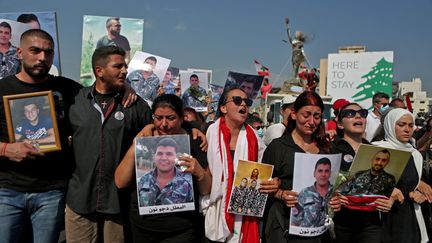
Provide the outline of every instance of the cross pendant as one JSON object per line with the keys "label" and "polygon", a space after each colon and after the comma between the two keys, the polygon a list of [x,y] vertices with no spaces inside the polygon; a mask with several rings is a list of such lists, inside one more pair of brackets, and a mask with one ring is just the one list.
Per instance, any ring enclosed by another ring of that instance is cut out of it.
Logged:
{"label": "cross pendant", "polygon": [[103,101],[101,104],[103,109],[105,109],[106,105],[107,105],[106,101]]}

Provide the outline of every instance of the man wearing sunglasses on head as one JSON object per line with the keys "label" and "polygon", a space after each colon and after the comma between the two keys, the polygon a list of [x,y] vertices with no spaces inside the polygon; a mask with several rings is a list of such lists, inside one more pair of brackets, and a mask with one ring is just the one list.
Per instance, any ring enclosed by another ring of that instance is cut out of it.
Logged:
{"label": "man wearing sunglasses on head", "polygon": [[374,94],[372,99],[373,103],[373,109],[369,114],[367,118],[365,136],[368,141],[371,141],[375,135],[376,131],[377,131],[380,124],[381,124],[380,120],[383,113],[388,109],[389,105],[389,95],[386,94],[382,92],[377,92],[379,93]]}

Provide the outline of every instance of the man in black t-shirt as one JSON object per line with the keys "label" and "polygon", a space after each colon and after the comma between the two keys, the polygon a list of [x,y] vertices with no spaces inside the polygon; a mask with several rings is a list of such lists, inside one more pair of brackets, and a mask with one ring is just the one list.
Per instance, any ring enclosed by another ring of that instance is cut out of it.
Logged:
{"label": "man in black t-shirt", "polygon": [[57,119],[62,150],[43,154],[29,143],[19,142],[9,143],[5,114],[2,98],[0,100],[0,219],[1,223],[0,232],[1,239],[5,242],[19,242],[25,227],[29,221],[33,228],[33,242],[58,242],[59,233],[64,222],[65,193],[67,179],[70,174],[73,156],[68,145],[68,137],[72,132],[67,118],[68,111],[72,98],[82,86],[77,83],[64,77],[55,77],[48,74],[53,61],[54,49],[54,43],[52,38],[46,31],[36,29],[26,31],[22,34],[18,51],[18,55],[21,61],[22,70],[15,75],[4,78],[0,83],[0,96],[52,90],[57,98],[55,102],[56,114],[61,114]]}
{"label": "man in black t-shirt", "polygon": [[117,46],[121,48],[125,51],[125,60],[127,64],[130,62],[130,49],[131,51],[130,45],[128,40],[125,36],[121,35],[120,34],[121,29],[120,18],[116,17],[109,17],[106,22],[107,34],[99,39],[96,46],[96,49],[100,48],[99,47],[111,45]]}

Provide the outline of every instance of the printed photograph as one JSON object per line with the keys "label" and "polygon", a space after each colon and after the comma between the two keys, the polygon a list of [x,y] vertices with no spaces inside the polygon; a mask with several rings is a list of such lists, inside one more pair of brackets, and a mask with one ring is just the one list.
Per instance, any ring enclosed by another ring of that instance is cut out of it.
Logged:
{"label": "printed photograph", "polygon": [[242,89],[247,95],[249,99],[253,100],[258,96],[264,77],[262,76],[246,74],[233,72],[230,71],[228,74],[227,80],[224,87],[226,89],[234,87],[238,87]]}
{"label": "printed photograph", "polygon": [[137,188],[137,194],[138,198],[140,215],[156,214],[194,210],[194,192],[191,173],[183,173],[183,169],[179,164],[181,161],[177,158],[185,154],[190,154],[189,135],[173,135],[171,136],[143,137],[135,138],[135,161]]}
{"label": "printed photograph", "polygon": [[327,204],[331,197],[334,191],[334,187],[339,171],[341,158],[341,154],[317,154],[295,153],[294,166],[293,191],[298,192],[298,202],[295,207],[291,208],[289,233],[302,236],[316,236],[321,234],[327,230],[325,223],[329,220]]}
{"label": "printed photograph", "polygon": [[209,84],[209,86],[211,94],[211,103],[209,107],[213,110],[210,111],[216,112],[218,112],[217,111],[219,100],[224,90],[224,87],[219,85],[213,84]]}
{"label": "printed photograph", "polygon": [[168,94],[174,94],[180,96],[180,72],[179,68],[169,66],[166,72],[161,83],[161,88],[163,89],[163,93]]}
{"label": "printed photograph", "polygon": [[181,78],[181,88],[182,92],[181,99],[182,97],[184,107],[190,107],[194,109],[198,112],[204,112],[208,110],[207,106],[208,94],[208,73],[197,73],[186,71],[181,71],[180,80]]}
{"label": "printed photograph", "polygon": [[170,59],[169,59],[145,52],[137,51],[130,62],[128,70],[128,74],[126,80],[140,97],[147,101],[151,103],[156,97],[158,93],[158,90],[167,73],[167,70],[171,61]]}
{"label": "printed photograph", "polygon": [[31,144],[42,152],[56,151],[61,149],[54,105],[54,99],[51,91],[45,91],[43,92],[39,92],[5,96],[3,98],[5,108],[6,118],[10,142],[25,142]]}
{"label": "printed photograph", "polygon": [[[53,63],[49,72],[52,75],[57,76],[61,75],[60,50],[58,39],[57,22],[56,13],[48,11],[46,12],[18,12],[4,13],[0,13],[0,18],[2,18],[16,21],[21,23],[27,25],[26,29],[40,29],[44,30],[49,33],[52,37],[54,41],[54,50],[55,48]],[[19,38],[21,35],[20,33],[17,40],[18,42],[17,47],[19,47]],[[15,33],[15,28],[11,28],[14,30]]]}
{"label": "printed photograph", "polygon": [[2,47],[0,50],[0,79],[9,76],[16,74],[20,69],[21,64],[18,55],[18,50],[20,43],[20,38],[23,32],[31,28],[30,26],[16,21],[5,19],[0,19],[0,46]]}
{"label": "printed photograph", "polygon": [[99,16],[83,16],[82,51],[80,73],[80,83],[84,86],[88,86],[92,85],[95,79],[92,71],[91,58],[95,49],[102,46],[110,45],[114,45],[122,48],[126,53],[125,59],[128,64],[136,51],[142,51],[143,39],[144,20],[142,19],[123,18],[114,16],[115,17]]}
{"label": "printed photograph", "polygon": [[268,194],[262,193],[259,192],[260,182],[271,179],[273,170],[273,166],[271,165],[248,161],[239,160],[238,163],[229,202],[228,212],[236,214],[259,217],[263,216],[265,206]]}
{"label": "printed photograph", "polygon": [[345,182],[338,187],[338,191],[347,197],[349,202],[345,207],[358,210],[375,211],[376,204],[373,202],[379,198],[388,198],[391,194],[407,164],[411,156],[410,152],[369,145],[361,144],[350,168],[348,177]]}

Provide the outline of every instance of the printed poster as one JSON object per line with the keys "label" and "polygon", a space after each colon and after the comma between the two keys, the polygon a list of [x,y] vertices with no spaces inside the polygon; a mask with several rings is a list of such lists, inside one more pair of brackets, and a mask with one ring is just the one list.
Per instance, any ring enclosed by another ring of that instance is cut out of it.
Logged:
{"label": "printed poster", "polygon": [[289,234],[312,237],[320,235],[327,230],[326,224],[329,220],[328,211],[328,202],[333,195],[335,182],[339,172],[341,158],[341,154],[317,154],[295,153],[294,166],[293,191],[298,192],[298,202],[295,207],[291,208]]}
{"label": "printed poster", "polygon": [[345,207],[356,210],[371,211],[375,211],[377,205],[373,202],[379,198],[383,198],[388,199],[397,183],[411,156],[410,152],[369,145],[361,144],[350,168],[348,176],[342,184],[338,187],[338,191],[348,199],[348,203]]}
{"label": "printed poster", "polygon": [[93,52],[97,47],[109,45],[115,45],[123,48],[126,53],[126,61],[128,65],[135,52],[142,50],[143,40],[144,19],[137,19],[117,17],[97,16],[83,16],[82,57],[81,55],[80,82],[83,86],[88,86],[92,85],[95,79],[93,73],[91,62]]}
{"label": "printed poster", "polygon": [[249,99],[254,100],[258,95],[260,89],[263,82],[264,77],[262,76],[246,74],[233,72],[230,71],[228,74],[227,80],[225,84],[224,89],[227,89],[235,87],[241,88],[247,95]]}
{"label": "printed poster", "polygon": [[135,139],[135,163],[138,203],[140,215],[145,215],[195,210],[194,199],[194,191],[191,173],[184,173],[182,167],[178,165],[179,161],[177,158],[185,153],[190,154],[189,135],[173,135],[171,136],[141,137]]}
{"label": "printed poster", "polygon": [[208,99],[208,73],[197,73],[186,71],[180,71],[180,75],[182,95],[181,98],[182,98],[184,107],[190,107],[194,109],[198,112],[206,112],[208,109],[207,99]]}
{"label": "printed poster", "polygon": [[387,51],[385,52],[344,53],[334,54],[328,54],[327,94],[335,100],[342,98],[352,100],[365,108],[372,109],[372,98],[375,93],[382,92],[388,94],[391,98],[392,94],[393,68],[393,51]]}
{"label": "printed poster", "polygon": [[267,200],[268,194],[259,192],[259,188],[262,181],[266,181],[272,179],[273,165],[266,164],[248,161],[239,160],[238,163],[234,180],[229,202],[228,211],[230,213],[249,216],[262,217]]}

